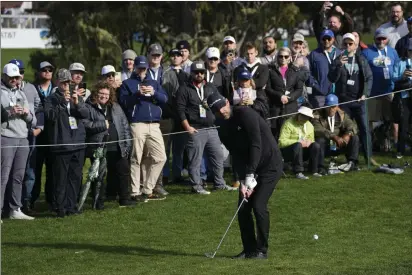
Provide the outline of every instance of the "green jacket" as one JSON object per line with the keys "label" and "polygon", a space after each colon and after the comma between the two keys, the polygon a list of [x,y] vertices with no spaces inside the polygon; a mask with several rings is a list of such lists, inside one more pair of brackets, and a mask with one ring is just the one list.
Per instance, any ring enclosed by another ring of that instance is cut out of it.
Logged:
{"label": "green jacket", "polygon": [[337,117],[335,118],[335,122],[334,131],[332,132],[329,127],[327,110],[325,108],[314,114],[314,120],[313,120],[316,138],[323,138],[330,139],[334,136],[342,136],[350,133],[354,136],[357,132],[357,126],[342,110],[338,109],[337,113]]}
{"label": "green jacket", "polygon": [[284,123],[281,128],[279,140],[279,147],[284,148],[298,142],[303,139],[309,140],[314,142],[314,128],[312,124],[308,121],[303,125],[296,122],[296,116],[292,116],[291,118],[287,119]]}

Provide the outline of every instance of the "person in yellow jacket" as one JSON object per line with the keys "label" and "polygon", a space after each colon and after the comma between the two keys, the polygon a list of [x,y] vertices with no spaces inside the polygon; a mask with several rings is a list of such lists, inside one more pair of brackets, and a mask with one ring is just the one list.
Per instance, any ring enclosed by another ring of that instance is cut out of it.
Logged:
{"label": "person in yellow jacket", "polygon": [[279,140],[279,145],[285,162],[292,162],[293,170],[297,179],[310,179],[303,174],[304,170],[303,162],[309,159],[309,169],[313,176],[318,177],[322,176],[319,172],[319,157],[321,148],[314,138],[314,127],[309,120],[314,117],[312,109],[304,106],[299,108],[298,113],[285,121],[281,128]]}

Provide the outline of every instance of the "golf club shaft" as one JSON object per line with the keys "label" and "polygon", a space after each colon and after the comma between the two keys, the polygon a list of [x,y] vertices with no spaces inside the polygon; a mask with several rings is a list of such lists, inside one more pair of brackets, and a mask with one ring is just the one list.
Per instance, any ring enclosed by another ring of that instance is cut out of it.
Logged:
{"label": "golf club shaft", "polygon": [[229,225],[226,230],[215,251],[214,254],[215,255],[219,249],[225,237],[231,226],[239,211],[245,201],[248,201],[244,197],[240,204],[232,219],[229,224]]}

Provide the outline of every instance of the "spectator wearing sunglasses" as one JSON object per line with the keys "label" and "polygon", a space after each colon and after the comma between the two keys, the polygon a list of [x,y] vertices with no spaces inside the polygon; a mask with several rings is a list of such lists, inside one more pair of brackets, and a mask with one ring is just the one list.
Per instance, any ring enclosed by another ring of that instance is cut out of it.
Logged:
{"label": "spectator wearing sunglasses", "polygon": [[205,80],[213,84],[221,95],[227,98],[230,98],[230,94],[233,98],[233,89],[231,83],[231,76],[224,70],[219,67],[220,61],[221,63],[219,49],[215,47],[209,47],[206,52],[206,57],[207,59],[205,63],[207,71],[206,72]]}
{"label": "spectator wearing sunglasses", "polygon": [[[35,153],[36,157],[35,182],[31,194],[30,208],[32,209],[37,199],[39,198],[41,190],[41,184],[43,165],[44,163],[46,167],[45,195],[46,201],[51,206],[53,197],[52,188],[53,184],[52,173],[52,162],[50,156],[50,147],[36,147]],[[35,80],[34,85],[37,91],[41,101],[41,105],[38,111],[39,113],[44,112],[44,108],[45,100],[57,90],[57,86],[52,79],[53,77],[54,67],[49,61],[44,61],[39,64],[38,70],[35,75]],[[37,125],[38,127],[43,126],[43,129],[36,138],[36,145],[44,145],[49,144],[48,139],[48,129],[44,122],[45,121],[38,120]]]}
{"label": "spectator wearing sunglasses", "polygon": [[341,52],[338,48],[334,46],[335,40],[335,36],[333,31],[327,29],[322,32],[320,36],[320,47],[312,51],[309,56],[309,63],[311,75],[306,83],[310,87],[312,87],[312,93],[308,97],[309,101],[313,108],[323,107],[325,102],[325,98],[329,93],[334,93],[335,87],[333,83],[329,81],[328,76],[329,70],[332,63],[341,53]]}
{"label": "spectator wearing sunglasses", "polygon": [[[29,144],[30,145],[34,146],[29,148],[30,149],[23,185],[23,189],[22,200],[23,206],[22,211],[28,214],[30,207],[31,193],[34,185],[35,179],[35,168],[36,160],[35,149],[34,145],[36,144],[35,139],[40,134],[43,129],[44,121],[44,113],[39,109],[41,104],[40,98],[34,85],[28,82],[24,81],[24,74],[25,70],[23,61],[17,59],[13,59],[8,62],[18,66],[20,73],[21,77],[19,87],[24,93],[26,95],[30,108],[31,113],[34,114],[32,123],[29,128],[29,132],[28,136]],[[39,126],[37,122],[37,121],[39,120]]]}

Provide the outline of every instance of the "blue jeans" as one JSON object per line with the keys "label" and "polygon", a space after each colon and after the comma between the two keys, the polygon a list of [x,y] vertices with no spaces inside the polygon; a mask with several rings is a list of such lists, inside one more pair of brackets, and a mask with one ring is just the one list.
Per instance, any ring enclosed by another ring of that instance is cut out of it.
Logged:
{"label": "blue jeans", "polygon": [[[32,196],[31,193],[33,189],[35,182],[36,176],[35,172],[36,166],[36,149],[34,146],[29,148],[29,154],[27,160],[27,162],[23,183],[22,202],[23,206],[25,201],[30,201]],[[30,133],[28,137],[29,145],[35,145],[36,143],[36,139],[37,138],[32,135]]]}

